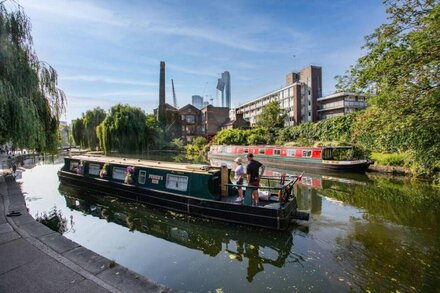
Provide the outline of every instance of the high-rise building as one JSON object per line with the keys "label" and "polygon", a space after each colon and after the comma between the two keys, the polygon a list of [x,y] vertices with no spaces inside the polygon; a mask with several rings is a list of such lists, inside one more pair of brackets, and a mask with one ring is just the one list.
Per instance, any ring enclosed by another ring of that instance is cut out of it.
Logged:
{"label": "high-rise building", "polygon": [[280,88],[237,107],[238,113],[243,113],[243,117],[249,121],[251,126],[256,124],[258,116],[261,114],[263,108],[271,101],[277,101],[280,105],[280,109],[284,110],[287,115],[285,126],[296,125],[302,123],[311,121],[315,122],[318,120],[317,109],[317,101],[322,95],[322,71],[321,67],[315,66],[310,66],[303,69],[299,72],[294,72],[286,74],[286,85]]}
{"label": "high-rise building", "polygon": [[193,95],[192,98],[192,105],[197,108],[200,109],[202,109],[203,105],[203,97],[202,97],[198,95]]}
{"label": "high-rise building", "polygon": [[217,86],[216,88],[221,92],[222,96],[221,106],[224,107],[230,108],[231,106],[231,83],[230,72],[226,71],[221,74],[221,78],[218,79]]}
{"label": "high-rise building", "polygon": [[222,106],[225,107],[230,108],[231,106],[231,82],[230,73],[227,71],[226,71],[222,73],[222,79],[225,85],[224,92],[224,93],[222,96]]}

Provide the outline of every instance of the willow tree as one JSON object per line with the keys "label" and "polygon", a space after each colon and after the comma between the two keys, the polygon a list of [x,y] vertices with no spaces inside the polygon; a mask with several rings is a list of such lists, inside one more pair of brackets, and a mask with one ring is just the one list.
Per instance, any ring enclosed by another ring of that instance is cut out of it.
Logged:
{"label": "willow tree", "polygon": [[12,1],[0,1],[0,144],[9,142],[18,147],[34,149],[42,151],[56,151],[59,139],[58,127],[60,114],[64,109],[65,95],[57,86],[57,73],[50,65],[39,60],[32,46],[31,25],[21,6]]}
{"label": "willow tree", "polygon": [[83,148],[87,148],[94,149],[98,146],[98,139],[96,131],[97,126],[99,126],[105,118],[106,114],[104,110],[99,107],[92,110],[88,110],[85,114],[83,113],[81,118],[76,119],[72,123],[72,135],[75,143]]}
{"label": "willow tree", "polygon": [[106,153],[112,151],[116,151],[124,153],[140,153],[147,149],[148,145],[154,143],[154,134],[158,125],[150,125],[152,119],[146,115],[142,109],[125,105],[118,104],[118,105],[112,107],[109,113],[103,121],[97,128],[97,132],[100,148]]}
{"label": "willow tree", "polygon": [[350,70],[347,76],[339,77],[339,88],[361,92],[374,96],[369,101],[370,107],[359,117],[353,131],[353,139],[367,147],[373,150],[385,152],[399,152],[404,151],[410,154],[413,158],[415,170],[421,173],[434,173],[440,166],[440,23],[440,2],[433,0],[386,0],[388,22],[380,26],[370,35],[366,37],[365,53]]}

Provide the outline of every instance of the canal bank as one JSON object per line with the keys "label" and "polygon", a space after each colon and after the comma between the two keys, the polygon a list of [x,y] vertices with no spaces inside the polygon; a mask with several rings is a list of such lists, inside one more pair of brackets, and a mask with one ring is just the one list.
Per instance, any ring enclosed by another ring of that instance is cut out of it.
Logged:
{"label": "canal bank", "polygon": [[35,220],[28,212],[19,183],[15,182],[11,176],[0,176],[0,264],[0,292],[171,292],[171,290],[123,267],[106,258],[91,251],[53,231]]}

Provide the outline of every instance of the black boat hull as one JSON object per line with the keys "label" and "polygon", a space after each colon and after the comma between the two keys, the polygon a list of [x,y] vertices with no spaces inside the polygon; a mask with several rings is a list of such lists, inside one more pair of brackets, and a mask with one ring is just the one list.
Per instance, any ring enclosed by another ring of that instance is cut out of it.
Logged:
{"label": "black boat hull", "polygon": [[95,190],[99,192],[103,192],[115,196],[147,204],[153,206],[200,217],[233,223],[253,226],[278,230],[286,230],[291,222],[292,216],[296,210],[296,203],[295,199],[285,204],[282,209],[275,209],[260,207],[254,207],[213,200],[207,200],[144,188],[138,186],[116,182],[95,177],[90,177],[65,171],[58,171],[59,180],[64,184],[72,185],[77,187]]}

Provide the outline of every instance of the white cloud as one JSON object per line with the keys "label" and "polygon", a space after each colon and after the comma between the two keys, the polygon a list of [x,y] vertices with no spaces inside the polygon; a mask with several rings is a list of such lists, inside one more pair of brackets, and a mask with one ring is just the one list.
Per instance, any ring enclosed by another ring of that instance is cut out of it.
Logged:
{"label": "white cloud", "polygon": [[146,82],[134,80],[129,80],[125,79],[115,78],[103,76],[78,75],[77,75],[73,76],[60,76],[59,79],[62,80],[68,81],[69,80],[71,81],[98,82],[114,84],[139,85],[140,86],[158,86],[158,83],[154,82]]}
{"label": "white cloud", "polygon": [[42,14],[50,15],[52,18],[56,17],[64,21],[70,19],[103,24],[122,27],[127,27],[130,23],[129,21],[116,14],[110,10],[93,4],[89,2],[81,1],[53,0],[38,1],[32,0],[21,0],[20,3],[26,10],[34,10]]}

